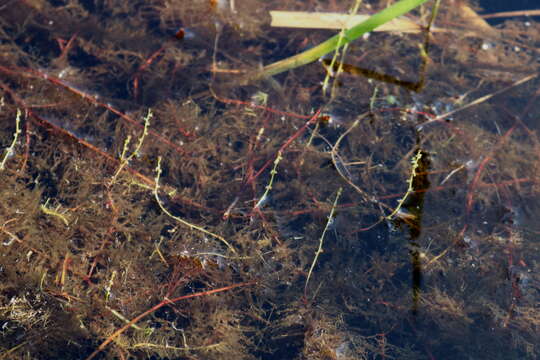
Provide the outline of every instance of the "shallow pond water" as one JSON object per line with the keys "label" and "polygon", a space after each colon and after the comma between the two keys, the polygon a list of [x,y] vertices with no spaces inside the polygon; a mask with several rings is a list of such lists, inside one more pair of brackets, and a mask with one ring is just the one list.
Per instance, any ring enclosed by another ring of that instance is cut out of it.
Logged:
{"label": "shallow pond water", "polygon": [[[374,32],[352,43],[331,69],[332,53],[319,61],[258,81],[252,75],[264,66],[306,50],[335,34],[331,30],[271,28],[269,10],[347,12],[352,3],[341,1],[174,1],[60,1],[28,0],[0,3],[0,145],[3,150],[0,195],[0,357],[18,359],[144,358],[161,359],[534,359],[540,357],[540,243],[538,167],[540,25],[532,19],[507,20],[495,26],[482,22],[477,10],[462,3],[443,3],[429,36],[423,33]],[[407,16],[414,22],[427,25],[433,4],[429,2]],[[388,2],[370,1],[360,8],[373,14]]]}

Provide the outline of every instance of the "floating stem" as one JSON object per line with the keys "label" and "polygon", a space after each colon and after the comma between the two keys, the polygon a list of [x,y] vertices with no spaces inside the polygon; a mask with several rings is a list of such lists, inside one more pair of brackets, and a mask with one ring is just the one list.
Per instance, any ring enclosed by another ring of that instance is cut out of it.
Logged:
{"label": "floating stem", "polygon": [[328,220],[319,240],[319,245],[309,271],[306,281],[304,290],[304,294],[307,294],[307,290],[308,284],[315,266],[317,261],[320,254],[323,253],[323,249],[324,237],[330,226],[333,223],[335,210],[339,199],[342,193],[342,188],[340,187],[337,193],[329,215],[328,216]]}

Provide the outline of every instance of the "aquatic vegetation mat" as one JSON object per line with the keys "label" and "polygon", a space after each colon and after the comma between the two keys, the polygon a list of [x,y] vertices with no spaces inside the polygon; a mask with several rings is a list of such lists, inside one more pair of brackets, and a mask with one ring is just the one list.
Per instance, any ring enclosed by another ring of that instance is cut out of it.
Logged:
{"label": "aquatic vegetation mat", "polygon": [[540,275],[539,98],[540,25],[532,20],[510,19],[495,27],[484,21],[474,4],[441,2],[436,18],[432,0],[406,14],[423,32],[371,32],[317,61],[270,77],[254,78],[265,66],[298,54],[336,35],[336,30],[285,29],[270,26],[270,10],[348,14],[356,5],[361,13],[373,14],[396,2],[155,0],[151,1],[9,1],[0,8],[0,359],[453,359],[457,358],[532,359],[540,357]]}

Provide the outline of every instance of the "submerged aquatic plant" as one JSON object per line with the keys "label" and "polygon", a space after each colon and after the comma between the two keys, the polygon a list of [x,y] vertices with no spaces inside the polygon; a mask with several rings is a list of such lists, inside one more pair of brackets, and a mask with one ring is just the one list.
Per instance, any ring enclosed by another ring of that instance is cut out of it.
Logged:
{"label": "submerged aquatic plant", "polygon": [[[0,182],[0,358],[103,358],[308,359],[537,357],[540,282],[537,213],[540,208],[538,180],[538,104],[536,100],[538,23],[508,25],[484,48],[485,36],[443,1],[437,22],[451,30],[428,35],[430,53],[418,52],[418,46],[427,48],[421,35],[370,34],[372,40],[353,45],[334,65],[343,69],[330,100],[320,85],[328,69],[311,65],[272,79],[240,86],[236,80],[248,69],[327,39],[327,32],[287,33],[267,27],[265,16],[270,6],[301,9],[307,2],[227,2],[167,0],[147,3],[119,1],[99,2],[17,1],[0,7]],[[329,11],[345,12],[347,3],[325,2]],[[415,72],[423,61],[429,62],[422,75]],[[427,78],[423,88],[413,78]]]}

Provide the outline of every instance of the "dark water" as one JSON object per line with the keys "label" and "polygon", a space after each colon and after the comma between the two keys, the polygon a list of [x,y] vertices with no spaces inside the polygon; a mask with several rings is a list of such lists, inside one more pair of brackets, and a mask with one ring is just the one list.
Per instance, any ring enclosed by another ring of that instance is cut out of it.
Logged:
{"label": "dark water", "polygon": [[[479,6],[483,9],[482,14],[490,14],[502,12],[524,11],[527,10],[540,10],[540,5],[537,1],[533,0],[506,1],[502,0],[485,0],[479,2]],[[490,24],[496,25],[504,22],[507,18],[494,18],[488,20]],[[522,21],[526,21],[529,17],[533,19],[531,20],[538,21],[540,18],[539,16],[529,16],[525,17],[521,17]]]}
{"label": "dark water", "polygon": [[502,0],[485,0],[478,3],[483,8],[486,13],[513,11],[531,10],[538,9],[538,4],[536,1],[532,0],[505,1]]}
{"label": "dark water", "polygon": [[536,22],[509,21],[495,29],[480,28],[458,16],[463,10],[442,6],[434,32],[427,43],[429,58],[422,57],[418,47],[427,44],[424,34],[374,33],[349,45],[339,76],[329,78],[327,92],[322,89],[331,57],[263,80],[245,81],[261,67],[314,46],[335,33],[327,30],[271,29],[268,9],[347,12],[348,2],[247,1],[241,2],[18,1],[0,4],[0,139],[5,167],[0,173],[0,224],[2,248],[0,255],[0,355],[10,359],[81,359],[97,352],[96,358],[186,359],[534,359],[539,357],[540,238],[538,177],[539,131],[538,78],[540,27]]}

